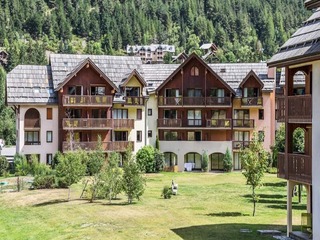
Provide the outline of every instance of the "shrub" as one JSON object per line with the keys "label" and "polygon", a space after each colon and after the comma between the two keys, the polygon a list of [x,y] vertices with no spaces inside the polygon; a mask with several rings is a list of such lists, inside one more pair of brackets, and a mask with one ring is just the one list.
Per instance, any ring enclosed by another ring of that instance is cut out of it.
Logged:
{"label": "shrub", "polygon": [[157,149],[154,149],[154,156],[155,166],[154,168],[155,172],[159,172],[162,171],[165,163],[164,154]]}
{"label": "shrub", "polygon": [[36,189],[45,189],[54,188],[55,186],[55,176],[53,175],[37,175],[34,179],[33,183],[33,187]]}
{"label": "shrub", "polygon": [[208,156],[206,152],[203,152],[201,162],[201,168],[203,172],[204,170],[204,172],[208,171]]}
{"label": "shrub", "polygon": [[170,199],[172,195],[172,191],[171,187],[167,186],[164,186],[162,192],[161,196],[165,198],[163,199]]}
{"label": "shrub", "polygon": [[267,170],[268,173],[273,174],[277,174],[278,173],[278,169],[275,167],[268,167]]}
{"label": "shrub", "polygon": [[154,147],[150,145],[147,145],[140,149],[139,150],[136,155],[136,160],[141,172],[152,173],[150,172],[155,172],[155,166],[154,162],[155,152]]}
{"label": "shrub", "polygon": [[233,166],[232,159],[229,149],[227,148],[225,155],[223,159],[223,165],[224,171],[230,172],[231,171]]}
{"label": "shrub", "polygon": [[25,176],[30,173],[31,169],[31,167],[26,158],[24,155],[16,154],[14,157],[15,171],[16,175],[21,176]]}
{"label": "shrub", "polygon": [[7,170],[9,166],[9,164],[5,156],[0,156],[0,176],[2,176],[6,175]]}

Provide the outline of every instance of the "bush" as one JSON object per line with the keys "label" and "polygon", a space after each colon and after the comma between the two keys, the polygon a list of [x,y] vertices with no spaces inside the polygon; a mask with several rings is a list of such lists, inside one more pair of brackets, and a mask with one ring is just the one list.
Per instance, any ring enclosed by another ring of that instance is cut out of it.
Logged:
{"label": "bush", "polygon": [[162,192],[161,196],[165,198],[163,199],[170,199],[172,195],[172,191],[171,187],[167,186],[164,186]]}
{"label": "bush", "polygon": [[6,175],[7,170],[9,166],[9,164],[5,156],[0,156],[0,176],[2,176]]}
{"label": "bush", "polygon": [[53,175],[37,175],[34,179],[33,183],[33,187],[36,189],[47,189],[54,188],[55,186],[55,176]]}
{"label": "bush", "polygon": [[155,156],[154,151],[155,153],[154,147],[150,145],[148,145],[138,150],[138,151],[136,155],[136,160],[141,172],[152,173],[150,172],[155,172],[155,162],[154,158]]}
{"label": "bush", "polygon": [[201,166],[202,171],[207,172],[208,170],[208,156],[205,151],[202,155]]}
{"label": "bush", "polygon": [[159,172],[162,171],[165,163],[164,154],[157,149],[154,149],[154,155],[155,167],[154,168],[155,172]]}
{"label": "bush", "polygon": [[268,167],[267,170],[268,173],[273,174],[277,174],[278,173],[278,169],[275,167]]}
{"label": "bush", "polygon": [[223,161],[223,165],[224,171],[229,172],[231,171],[233,166],[232,159],[229,149],[227,148]]}
{"label": "bush", "polygon": [[14,156],[15,172],[17,176],[25,176],[30,173],[31,169],[31,167],[26,158],[24,155],[17,154]]}
{"label": "bush", "polygon": [[56,180],[56,184],[58,188],[68,188],[69,186],[69,184],[67,178],[63,177],[58,177]]}

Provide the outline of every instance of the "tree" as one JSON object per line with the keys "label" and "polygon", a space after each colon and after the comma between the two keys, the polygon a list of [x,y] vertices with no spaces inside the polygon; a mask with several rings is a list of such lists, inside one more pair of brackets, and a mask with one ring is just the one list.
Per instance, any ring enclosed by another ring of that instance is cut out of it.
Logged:
{"label": "tree", "polygon": [[240,155],[241,159],[242,167],[245,171],[242,174],[246,177],[247,183],[251,186],[252,190],[253,210],[253,216],[255,216],[256,207],[256,203],[257,203],[259,199],[255,192],[256,188],[260,187],[262,183],[262,179],[266,170],[267,166],[267,152],[263,148],[262,143],[258,140],[258,136],[255,132],[249,147],[242,150]]}
{"label": "tree", "polygon": [[229,172],[231,171],[233,166],[231,153],[230,152],[228,147],[227,149],[223,159],[223,167],[224,171]]}
{"label": "tree", "polygon": [[207,170],[208,172],[208,156],[206,152],[204,151],[202,155],[201,163],[201,167],[202,171],[206,172]]}
{"label": "tree", "polygon": [[154,163],[155,165],[154,170],[155,172],[159,172],[162,171],[165,163],[164,153],[163,153],[159,150],[155,148],[154,151]]}
{"label": "tree", "polygon": [[145,187],[145,180],[142,175],[140,171],[139,165],[134,161],[133,157],[129,158],[128,158],[124,165],[123,170],[123,189],[128,198],[128,202],[130,205],[135,198],[139,200],[142,195],[143,195]]}
{"label": "tree", "polygon": [[88,152],[88,159],[86,163],[87,169],[86,171],[88,175],[92,176],[96,174],[100,173],[101,170],[106,158],[105,159],[105,155],[102,150],[102,144],[100,134],[98,137],[98,143],[95,151]]}
{"label": "tree", "polygon": [[78,182],[85,173],[86,169],[86,167],[82,160],[82,155],[84,154],[81,149],[73,152],[67,152],[58,156],[58,163],[56,167],[56,174],[58,178],[58,186],[61,187],[68,187],[69,191],[68,192],[68,202],[70,198],[70,186],[73,184]]}
{"label": "tree", "polygon": [[155,168],[154,157],[155,157],[154,152],[154,147],[150,145],[147,145],[138,150],[137,154],[136,155],[136,160],[139,167],[142,172],[151,173],[151,172],[155,172]]}
{"label": "tree", "polygon": [[0,176],[4,176],[9,166],[9,164],[5,156],[0,156]]}

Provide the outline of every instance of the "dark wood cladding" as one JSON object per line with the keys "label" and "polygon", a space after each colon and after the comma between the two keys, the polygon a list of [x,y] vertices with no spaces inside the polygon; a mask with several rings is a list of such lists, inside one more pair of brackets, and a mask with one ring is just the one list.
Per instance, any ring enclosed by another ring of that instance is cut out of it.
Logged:
{"label": "dark wood cladding", "polygon": [[311,184],[312,180],[312,160],[311,156],[302,154],[296,154],[294,153],[288,154],[287,159],[289,160],[286,160],[286,155],[283,153],[279,153],[278,156],[278,177],[286,179],[300,182],[308,184]]}
{"label": "dark wood cladding", "polygon": [[170,127],[168,128],[175,127],[182,127],[182,120],[180,119],[158,119],[157,122],[157,126],[160,127]]}
{"label": "dark wood cladding", "polygon": [[231,128],[231,119],[207,119],[206,123],[206,127],[213,128],[229,128],[227,129]]}
{"label": "dark wood cladding", "polygon": [[236,128],[254,128],[254,120],[252,119],[233,119],[233,127]]}
{"label": "dark wood cladding", "polygon": [[244,106],[263,106],[263,98],[261,97],[243,97],[241,100],[241,105]]}
{"label": "dark wood cladding", "polygon": [[129,96],[124,98],[125,102],[125,105],[144,105],[144,97]]}
{"label": "dark wood cladding", "polygon": [[63,95],[62,99],[63,105],[64,106],[105,106],[110,107],[112,106],[113,96],[109,95],[102,95],[104,96],[98,95],[93,95],[95,96],[89,95]]}
{"label": "dark wood cladding", "polygon": [[233,141],[233,149],[238,150],[245,149],[243,148],[249,147],[251,141]]}
{"label": "dark wood cladding", "polygon": [[231,97],[166,97],[160,96],[158,99],[158,105],[161,106],[211,106],[231,106]]}
{"label": "dark wood cladding", "polygon": [[35,129],[40,128],[40,124],[41,120],[40,118],[36,119],[25,119],[24,122],[24,128],[27,129]]}
{"label": "dark wood cladding", "polygon": [[288,117],[290,122],[307,122],[311,123],[312,121],[312,95],[300,95],[296,96],[288,96]]}
{"label": "dark wood cladding", "polygon": [[[118,141],[110,142],[112,141],[108,142],[102,142],[102,150],[105,152],[115,151],[122,152],[126,151],[127,148],[131,145],[132,149],[134,145],[135,144],[131,141]],[[73,142],[72,145],[72,150],[81,149],[87,151],[93,150],[97,149],[97,146],[98,142]],[[68,142],[63,142],[63,144],[62,148],[63,152],[70,151],[71,149],[71,144]]]}

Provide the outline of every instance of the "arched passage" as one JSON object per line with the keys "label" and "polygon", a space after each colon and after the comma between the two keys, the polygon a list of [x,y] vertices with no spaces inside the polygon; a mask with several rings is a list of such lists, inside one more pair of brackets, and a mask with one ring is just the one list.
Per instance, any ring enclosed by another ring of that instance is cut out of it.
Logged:
{"label": "arched passage", "polygon": [[223,161],[224,155],[223,153],[215,152],[217,153],[213,153],[209,155],[209,157],[211,165],[211,170],[223,170]]}
{"label": "arched passage", "polygon": [[187,169],[187,171],[196,170],[201,170],[201,158],[202,158],[201,154],[194,152],[190,152],[186,154],[185,155],[184,159],[185,165],[185,169]]}

